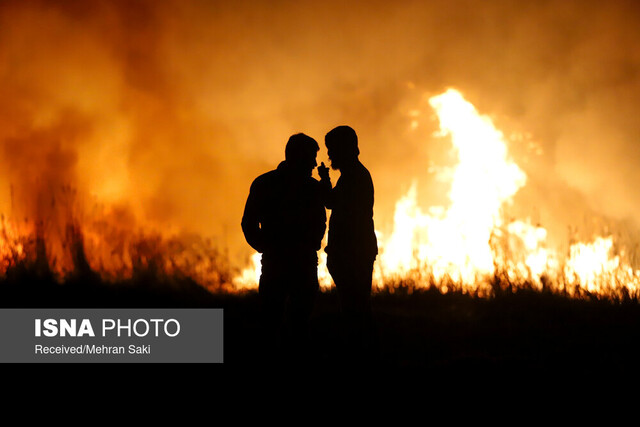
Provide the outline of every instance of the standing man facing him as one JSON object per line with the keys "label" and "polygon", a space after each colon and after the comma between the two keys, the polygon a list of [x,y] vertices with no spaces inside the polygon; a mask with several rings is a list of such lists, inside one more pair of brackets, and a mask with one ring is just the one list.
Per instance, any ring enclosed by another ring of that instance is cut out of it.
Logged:
{"label": "standing man facing him", "polygon": [[373,266],[378,250],[373,218],[374,192],[373,182],[369,172],[359,159],[358,139],[355,130],[348,126],[338,126],[325,135],[325,143],[332,169],[340,171],[340,178],[332,189],[328,168],[322,164],[318,169],[322,185],[325,205],[331,212],[328,235],[328,244],[325,250],[327,254],[327,267],[334,281],[344,322],[345,343],[356,353],[367,350],[371,339],[372,327],[370,295],[371,295]]}
{"label": "standing man facing him", "polygon": [[312,311],[316,294],[319,288],[318,277],[318,252],[326,229],[326,212],[323,204],[320,183],[310,175],[317,165],[316,158],[319,147],[314,139],[301,133],[290,136],[285,149],[285,159],[277,168],[258,177],[252,183],[241,223],[246,240],[256,251],[262,254],[262,269],[259,284],[259,293],[262,309],[267,349],[275,345],[275,350],[280,350],[278,343],[284,339],[294,352],[304,350],[309,319]]}

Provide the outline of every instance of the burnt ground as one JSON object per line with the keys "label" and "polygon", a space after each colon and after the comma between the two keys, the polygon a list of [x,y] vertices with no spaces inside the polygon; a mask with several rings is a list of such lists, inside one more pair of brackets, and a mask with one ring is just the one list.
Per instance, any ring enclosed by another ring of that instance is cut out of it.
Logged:
{"label": "burnt ground", "polygon": [[[376,293],[372,300],[375,330],[372,349],[366,356],[350,362],[355,366],[418,367],[432,370],[461,369],[555,369],[620,373],[634,370],[640,359],[640,304],[635,301],[620,302],[577,300],[555,295],[531,291],[504,293],[490,299],[482,299],[454,293],[444,295],[434,290],[415,292],[400,289],[393,293]],[[255,291],[240,295],[212,294],[190,281],[160,281],[152,277],[139,277],[127,283],[105,284],[98,280],[78,278],[61,285],[42,278],[21,276],[20,280],[5,280],[0,283],[0,307],[9,308],[173,308],[204,307],[224,309],[224,366],[239,368],[281,363],[287,358],[287,351],[266,354],[261,344],[261,324],[258,295]],[[309,349],[300,360],[309,365],[342,366],[349,363],[343,356],[345,347],[335,293],[326,292],[319,295],[311,322]]]}

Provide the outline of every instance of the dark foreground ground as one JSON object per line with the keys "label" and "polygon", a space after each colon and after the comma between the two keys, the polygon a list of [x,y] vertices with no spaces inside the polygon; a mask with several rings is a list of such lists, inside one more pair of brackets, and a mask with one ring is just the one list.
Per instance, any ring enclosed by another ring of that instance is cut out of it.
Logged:
{"label": "dark foreground ground", "polygon": [[[620,373],[636,369],[640,360],[640,304],[633,302],[581,301],[553,295],[527,291],[499,295],[491,299],[480,299],[458,294],[443,295],[436,291],[408,292],[376,293],[372,299],[375,330],[375,345],[370,353],[352,364],[391,367],[423,367],[431,369],[468,368],[596,370]],[[148,278],[132,283],[110,285],[84,280],[71,281],[64,286],[41,280],[14,282],[0,282],[0,307],[11,308],[100,308],[173,308],[204,307],[224,309],[224,366],[246,367],[254,366],[264,360],[277,361],[282,355],[270,353],[270,360],[261,345],[261,323],[257,293],[253,292],[242,295],[212,294],[190,282],[159,285],[154,280]],[[327,292],[319,295],[311,324],[309,349],[304,353],[305,364],[344,365],[344,347],[340,318],[334,292]]]}

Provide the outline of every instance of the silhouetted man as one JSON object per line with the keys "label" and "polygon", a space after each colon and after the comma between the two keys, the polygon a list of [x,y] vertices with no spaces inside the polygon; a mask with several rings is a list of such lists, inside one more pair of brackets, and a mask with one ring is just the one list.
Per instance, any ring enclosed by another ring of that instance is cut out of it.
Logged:
{"label": "silhouetted man", "polygon": [[[319,147],[315,139],[300,133],[290,137],[285,148],[285,160],[275,169],[256,178],[252,184],[242,219],[242,228],[247,242],[258,252],[262,253],[262,268],[259,285],[259,292],[268,339],[278,341],[284,321],[291,344],[300,348],[306,338],[308,323],[319,286],[317,273],[318,259],[317,255],[326,227],[326,214],[321,197],[320,183],[310,175],[317,165],[316,158]],[[266,344],[277,346],[277,341]]]}
{"label": "silhouetted man", "polygon": [[354,350],[361,351],[369,344],[371,329],[371,314],[370,299],[373,267],[378,251],[373,219],[374,189],[371,175],[359,159],[358,139],[355,131],[349,126],[339,126],[330,131],[324,138],[332,168],[339,170],[341,175],[333,189],[328,170],[323,164],[318,168],[323,188],[325,206],[331,210],[328,235],[328,244],[325,250],[327,254],[327,266],[335,284],[341,310],[343,315],[347,344],[355,346]]}

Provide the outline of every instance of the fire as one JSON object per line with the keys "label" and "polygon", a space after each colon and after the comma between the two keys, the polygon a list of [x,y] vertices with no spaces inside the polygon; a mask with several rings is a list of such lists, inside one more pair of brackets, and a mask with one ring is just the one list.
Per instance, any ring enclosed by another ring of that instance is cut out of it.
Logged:
{"label": "fire", "polygon": [[[492,232],[501,226],[500,207],[514,195],[526,182],[526,177],[516,164],[507,159],[506,147],[502,133],[495,128],[488,117],[479,115],[472,104],[465,100],[459,92],[452,89],[432,98],[428,101],[438,115],[441,136],[449,136],[458,155],[458,164],[453,174],[449,196],[451,203],[447,208],[433,208],[425,215],[415,204],[416,190],[413,186],[407,195],[399,201],[396,207],[394,230],[389,240],[391,246],[384,245],[385,252],[380,258],[386,272],[406,272],[415,253],[420,264],[428,265],[438,282],[448,275],[454,282],[473,284],[479,275],[492,274],[494,266],[490,243]],[[415,248],[415,251],[399,248]]]}
{"label": "fire", "polygon": [[578,243],[571,246],[570,253],[570,258],[567,262],[565,268],[565,274],[572,282],[576,281],[584,285],[590,291],[594,291],[599,278],[605,275],[610,274],[619,268],[620,262],[618,255],[612,258],[609,257],[613,243],[611,238],[604,238],[598,237],[594,243],[590,244]]}
{"label": "fire", "polygon": [[622,263],[620,255],[612,255],[613,241],[611,237],[603,238],[598,236],[593,243],[576,243],[570,247],[570,256],[566,263],[563,273],[568,283],[575,287],[567,289],[572,295],[579,291],[585,291],[591,294],[625,296],[625,295],[637,296],[640,289],[640,271],[634,270],[629,266]]}
{"label": "fire", "polygon": [[2,216],[0,225],[1,229],[0,234],[0,274],[5,274],[10,267],[19,263],[25,258],[25,246],[21,238],[22,234],[18,228],[9,223],[4,216]]}
{"label": "fire", "polygon": [[[433,280],[423,282],[425,287],[434,282],[444,293],[452,287],[482,295],[491,294],[491,279],[499,274],[504,274],[509,283],[543,289],[543,280],[555,290],[567,292],[573,296],[577,290],[602,295],[616,295],[623,291],[637,295],[639,273],[627,265],[622,265],[619,256],[611,254],[612,238],[597,237],[594,243],[576,243],[571,246],[568,260],[561,260],[556,250],[546,247],[547,229],[532,225],[529,220],[514,220],[506,223],[501,212],[504,205],[512,203],[513,197],[526,183],[528,177],[508,155],[506,140],[502,132],[495,128],[491,118],[481,115],[457,90],[449,89],[444,93],[430,98],[429,103],[435,111],[440,125],[438,137],[449,137],[457,155],[458,161],[451,179],[449,195],[450,204],[446,207],[430,207],[426,213],[416,204],[416,184],[397,202],[393,231],[384,244],[380,261],[383,273],[377,279],[383,283],[388,276],[406,276],[413,270],[427,270]],[[416,128],[413,120],[410,128]]]}
{"label": "fire", "polygon": [[87,280],[99,280],[107,283],[127,281],[133,279],[151,280],[158,282],[177,280],[192,280],[211,290],[230,290],[229,267],[225,258],[212,242],[197,236],[182,235],[165,230],[164,232],[125,219],[126,215],[116,210],[95,211],[88,215],[82,215],[72,207],[64,203],[58,203],[56,214],[61,217],[60,221],[45,220],[35,221],[28,218],[18,222],[2,216],[0,223],[0,277],[27,275],[34,275],[59,282],[63,282],[74,276]]}
{"label": "fire", "polygon": [[254,253],[251,257],[251,266],[244,269],[242,271],[238,276],[234,278],[234,284],[236,288],[241,291],[248,289],[252,289],[256,287],[259,282],[261,273],[261,253]]}
{"label": "fire", "polygon": [[[417,204],[417,182],[396,202],[393,229],[388,236],[378,231],[380,251],[374,280],[379,288],[418,276],[417,286],[435,286],[443,292],[455,289],[479,295],[492,295],[497,276],[508,282],[510,286],[526,286],[541,290],[545,289],[574,296],[589,294],[608,296],[638,295],[640,273],[623,263],[619,255],[614,254],[612,237],[596,237],[594,242],[579,242],[570,246],[568,257],[562,258],[556,250],[547,246],[547,230],[540,225],[533,225],[529,219],[505,221],[503,209],[527,183],[527,176],[509,155],[505,135],[496,128],[489,116],[479,114],[475,107],[456,90],[451,89],[428,100],[435,113],[440,124],[436,137],[450,139],[457,156],[457,163],[451,175],[448,206],[431,206],[425,209]],[[236,287],[256,286],[260,271],[259,258],[253,255],[253,266],[245,270],[236,280]],[[319,271],[325,287],[330,286],[330,277],[321,261]],[[411,120],[409,128],[414,131],[418,126],[418,110],[412,110],[409,115]]]}
{"label": "fire", "polygon": [[519,278],[526,278],[533,281],[537,288],[541,290],[541,279],[543,275],[551,271],[556,271],[558,267],[556,252],[546,247],[547,230],[540,226],[533,226],[527,222],[519,221],[513,221],[507,226],[508,235],[511,239],[508,246],[510,248],[516,248],[516,250],[511,250],[509,254],[503,258],[499,264],[508,266],[509,280],[516,282]]}

